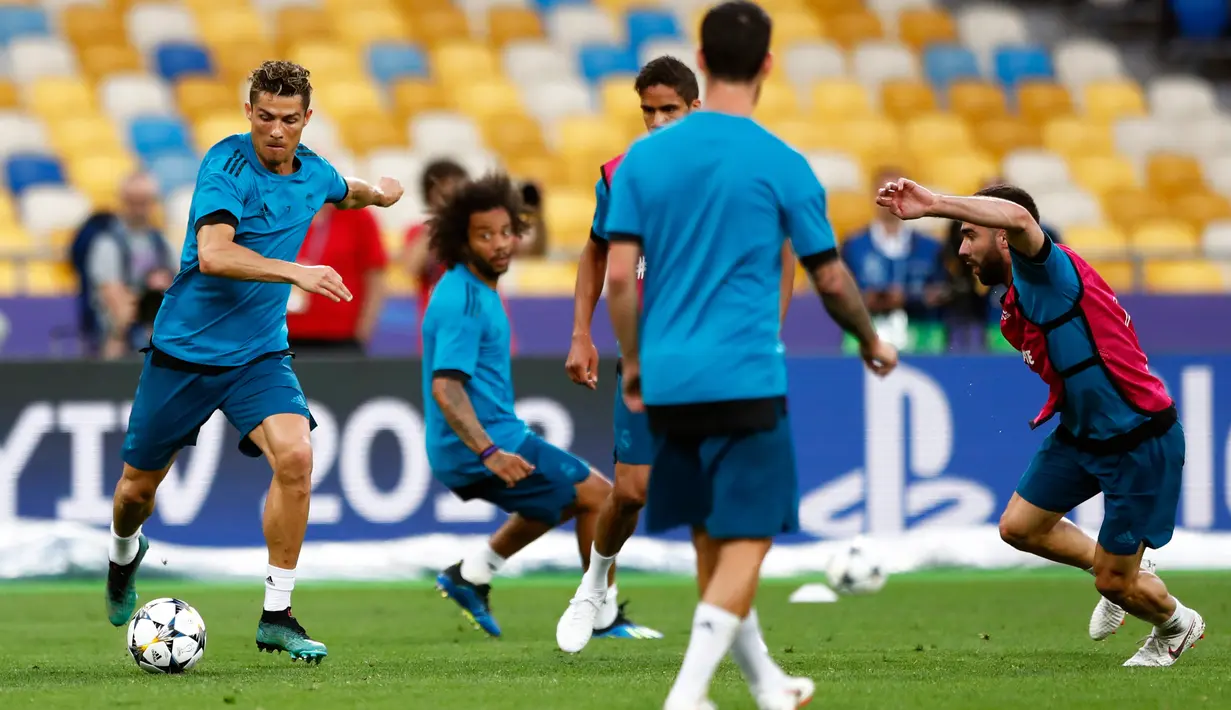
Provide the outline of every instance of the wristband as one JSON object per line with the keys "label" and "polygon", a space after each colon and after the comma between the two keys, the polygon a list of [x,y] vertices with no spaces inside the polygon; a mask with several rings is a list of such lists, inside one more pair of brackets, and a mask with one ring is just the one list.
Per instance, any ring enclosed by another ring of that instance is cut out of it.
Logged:
{"label": "wristband", "polygon": [[494,444],[483,450],[479,455],[480,462],[483,462],[499,450],[500,449]]}

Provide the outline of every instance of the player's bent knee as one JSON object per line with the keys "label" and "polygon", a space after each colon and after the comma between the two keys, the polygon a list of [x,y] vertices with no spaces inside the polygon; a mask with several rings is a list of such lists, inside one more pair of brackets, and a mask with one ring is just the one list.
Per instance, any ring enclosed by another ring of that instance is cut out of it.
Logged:
{"label": "player's bent knee", "polygon": [[613,494],[616,507],[624,512],[634,512],[644,507],[647,495],[649,466],[618,466]]}
{"label": "player's bent knee", "polygon": [[1017,549],[1027,549],[1031,547],[1032,530],[1029,525],[1019,518],[1006,511],[1001,517],[999,523],[999,533],[1002,541]]}
{"label": "player's bent knee", "polygon": [[575,505],[579,512],[595,511],[599,509],[612,491],[612,484],[596,471],[591,470],[589,476],[583,481],[576,485],[577,495]]}
{"label": "player's bent knee", "polygon": [[117,496],[124,504],[148,504],[154,499],[158,486],[163,479],[170,464],[160,470],[142,470],[125,463],[122,476],[117,486]]}
{"label": "player's bent knee", "polygon": [[313,458],[311,444],[306,440],[286,446],[275,454],[274,476],[282,485],[306,491],[310,489]]}
{"label": "player's bent knee", "polygon": [[1114,602],[1118,603],[1129,594],[1135,582],[1135,577],[1112,570],[1096,570],[1095,585],[1098,592],[1104,597]]}

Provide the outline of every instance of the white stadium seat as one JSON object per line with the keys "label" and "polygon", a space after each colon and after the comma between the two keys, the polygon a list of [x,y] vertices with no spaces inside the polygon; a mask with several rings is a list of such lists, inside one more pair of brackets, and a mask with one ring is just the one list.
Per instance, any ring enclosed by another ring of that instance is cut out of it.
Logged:
{"label": "white stadium seat", "polygon": [[589,88],[578,79],[573,79],[541,83],[526,89],[524,94],[525,104],[531,114],[546,126],[565,117],[588,114],[594,112],[594,98]]}
{"label": "white stadium seat", "polygon": [[796,43],[787,49],[783,61],[785,71],[791,82],[801,89],[806,89],[818,80],[834,78],[845,78],[848,70],[845,53],[836,45],[827,41]]}
{"label": "white stadium seat", "polygon": [[510,43],[503,49],[502,63],[506,74],[510,80],[521,86],[528,86],[543,81],[577,78],[577,69],[574,54],[547,42],[527,40]]}
{"label": "white stadium seat", "polygon": [[173,95],[165,84],[153,76],[141,73],[125,73],[108,76],[100,86],[101,101],[105,112],[119,124],[125,125],[133,118],[145,115],[171,115],[174,111],[175,104]]}
{"label": "white stadium seat", "polygon": [[1044,193],[1035,196],[1039,212],[1046,221],[1057,226],[1061,230],[1072,227],[1098,225],[1104,222],[1102,210],[1099,204],[1093,197],[1077,188],[1070,188],[1062,190]]}
{"label": "white stadium seat", "polygon": [[50,152],[47,134],[41,122],[19,111],[0,111],[0,160],[6,160],[11,155],[18,152]]}
{"label": "white stadium seat", "polygon": [[1073,90],[1095,81],[1116,79],[1124,76],[1125,72],[1119,52],[1113,45],[1102,40],[1084,38],[1063,41],[1058,44],[1052,54],[1058,81]]}
{"label": "white stadium seat", "polygon": [[19,83],[26,84],[44,76],[53,76],[60,77],[75,76],[80,72],[74,51],[62,40],[55,37],[40,37],[28,36],[14,39],[8,47],[8,57],[11,76]]}
{"label": "white stadium seat", "polygon": [[926,8],[935,6],[934,0],[867,0],[866,4],[868,8],[877,14],[887,34],[891,36],[898,34],[898,16],[902,10],[913,8]]}
{"label": "white stadium seat", "polygon": [[1149,84],[1147,94],[1150,110],[1156,116],[1171,119],[1190,119],[1207,116],[1214,116],[1219,112],[1215,90],[1209,82],[1197,76],[1164,76],[1153,79]]}
{"label": "white stadium seat", "polygon": [[483,143],[479,129],[471,119],[456,113],[445,111],[422,112],[410,120],[409,133],[412,145],[425,147],[442,146],[452,150],[461,150],[482,149]]}
{"label": "white stadium seat", "polygon": [[148,54],[160,44],[179,41],[194,42],[199,39],[195,19],[187,9],[177,4],[148,2],[134,5],[129,9],[126,18],[126,27],[130,43],[144,54]]}
{"label": "white stadium seat", "polygon": [[1207,224],[1202,237],[1202,248],[1207,256],[1223,259],[1231,258],[1231,221],[1221,220]]}
{"label": "white stadium seat", "polygon": [[1054,190],[1060,187],[1071,185],[1072,181],[1067,165],[1061,157],[1049,151],[1034,149],[1026,149],[1012,152],[1004,158],[1002,169],[1005,180],[1012,184],[1018,185],[1032,193]]}
{"label": "white stadium seat", "polygon": [[853,73],[859,82],[874,90],[887,80],[902,79],[917,79],[920,75],[920,68],[918,60],[914,53],[905,46],[893,41],[874,41],[861,44],[852,52]]}
{"label": "white stadium seat", "polygon": [[867,180],[859,163],[842,153],[823,151],[817,151],[806,155],[809,163],[818,179],[826,190],[862,190],[867,188]]}
{"label": "white stadium seat", "polygon": [[1220,156],[1207,156],[1202,162],[1202,170],[1208,184],[1223,195],[1231,196],[1231,155],[1224,155]]}
{"label": "white stadium seat", "polygon": [[1170,149],[1177,141],[1176,137],[1168,135],[1166,128],[1153,118],[1145,117],[1133,117],[1118,120],[1113,128],[1115,145],[1117,152],[1138,162],[1142,161],[1153,152]]}
{"label": "white stadium seat", "polygon": [[1029,35],[1024,18],[1017,9],[997,4],[979,4],[961,9],[957,14],[957,23],[959,35],[963,43],[975,53],[984,74],[990,74],[992,69],[992,54],[997,47],[1008,44],[1022,44],[1029,41]]}
{"label": "white stadium seat", "polygon": [[600,8],[589,5],[576,5],[571,4],[558,6],[548,15],[546,25],[548,33],[556,45],[574,50],[584,44],[597,43],[619,44],[622,39],[622,33],[610,15]]}
{"label": "white stadium seat", "polygon": [[38,186],[25,190],[20,199],[19,210],[24,224],[31,234],[39,236],[46,236],[59,231],[78,228],[89,215],[92,209],[90,201],[77,190],[62,186]]}
{"label": "white stadium seat", "polygon": [[1212,155],[1231,155],[1231,118],[1222,114],[1204,117],[1198,117],[1192,120],[1182,119],[1167,121],[1164,130],[1170,135],[1175,136],[1175,149],[1199,158]]}

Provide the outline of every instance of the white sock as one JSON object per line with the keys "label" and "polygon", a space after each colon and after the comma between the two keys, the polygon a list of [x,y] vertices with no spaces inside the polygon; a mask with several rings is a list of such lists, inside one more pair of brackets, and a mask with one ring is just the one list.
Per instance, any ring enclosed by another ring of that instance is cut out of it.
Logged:
{"label": "white sock", "polygon": [[595,630],[605,629],[614,623],[618,615],[619,610],[617,585],[613,584],[606,590],[606,600],[598,615],[597,615],[593,626]]}
{"label": "white sock", "polygon": [[1175,611],[1168,621],[1165,622],[1158,627],[1159,631],[1166,635],[1172,635],[1184,631],[1185,625],[1190,619],[1191,610],[1186,607],[1176,598],[1176,607]]}
{"label": "white sock", "polygon": [[493,551],[489,545],[485,545],[463,559],[460,571],[462,578],[474,585],[490,584],[494,574],[500,570],[505,563],[505,559]]}
{"label": "white sock", "polygon": [[731,650],[732,658],[739,667],[750,687],[757,693],[783,685],[787,676],[771,657],[762,635],[756,610],[752,609],[747,617],[740,623]]}
{"label": "white sock", "polygon": [[592,547],[590,565],[583,575],[582,588],[596,592],[605,592],[608,587],[608,578],[610,570],[615,561],[615,556],[607,557],[600,554],[595,547]]}
{"label": "white sock", "polygon": [[718,666],[733,644],[741,620],[736,615],[702,601],[696,608],[689,645],[681,668],[667,700],[667,706],[692,707],[706,699],[712,678]]}
{"label": "white sock", "polygon": [[138,553],[140,528],[129,537],[122,537],[117,534],[112,523],[111,532],[111,541],[109,551],[109,561],[121,565],[126,565],[132,563]]}
{"label": "white sock", "polygon": [[290,608],[292,592],[295,584],[295,569],[288,570],[268,565],[265,583],[266,588],[263,607],[264,611],[280,611]]}

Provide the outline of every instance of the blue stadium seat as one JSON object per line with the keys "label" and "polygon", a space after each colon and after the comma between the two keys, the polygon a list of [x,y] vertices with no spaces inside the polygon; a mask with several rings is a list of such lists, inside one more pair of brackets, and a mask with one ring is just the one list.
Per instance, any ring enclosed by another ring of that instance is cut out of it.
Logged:
{"label": "blue stadium seat", "polygon": [[630,46],[634,52],[639,51],[643,44],[648,41],[665,38],[679,38],[681,34],[679,25],[675,16],[672,12],[661,9],[646,9],[629,9],[627,16],[627,34]]}
{"label": "blue stadium seat", "polygon": [[148,169],[159,185],[161,191],[164,195],[169,194],[180,188],[193,186],[196,180],[197,172],[200,165],[200,158],[190,152],[173,152],[160,155],[148,162]]}
{"label": "blue stadium seat", "polygon": [[994,56],[995,72],[1000,82],[1010,88],[1024,81],[1033,80],[1053,79],[1055,74],[1051,59],[1046,47],[1034,45],[1008,45],[997,48]]}
{"label": "blue stadium seat", "polygon": [[981,78],[976,56],[968,49],[961,46],[936,44],[928,47],[924,54],[924,71],[927,78],[937,91],[943,92],[955,81]]}
{"label": "blue stadium seat", "polygon": [[15,195],[19,195],[29,188],[41,185],[61,185],[65,183],[62,166],[56,158],[45,154],[18,153],[10,156],[6,166],[6,176],[10,190]]}
{"label": "blue stadium seat", "polygon": [[1226,0],[1171,0],[1171,5],[1175,15],[1180,34],[1186,37],[1198,39],[1213,39],[1219,37],[1227,27],[1231,16],[1231,11]]}
{"label": "blue stadium seat", "polygon": [[157,47],[155,54],[155,63],[157,67],[158,74],[168,81],[174,81],[183,76],[196,75],[213,76],[215,72],[212,60],[207,50],[202,46],[189,42],[168,42]]}
{"label": "blue stadium seat", "polygon": [[24,36],[40,36],[50,34],[50,24],[47,16],[43,9],[35,7],[13,6],[5,5],[0,7],[0,43],[7,45],[14,38]]}
{"label": "blue stadium seat", "polygon": [[134,119],[130,125],[130,142],[134,151],[144,160],[150,160],[157,156],[168,153],[180,153],[190,151],[190,140],[186,128],[178,118],[162,116],[147,116]]}
{"label": "blue stadium seat", "polygon": [[533,4],[540,12],[540,14],[546,14],[555,8],[560,6],[573,5],[591,5],[591,0],[531,0]]}
{"label": "blue stadium seat", "polygon": [[579,51],[579,59],[580,71],[584,79],[591,83],[596,83],[613,74],[636,74],[640,69],[636,53],[628,48],[602,44],[590,44],[582,47]]}
{"label": "blue stadium seat", "polygon": [[430,71],[427,57],[417,46],[401,43],[381,43],[372,45],[368,51],[368,59],[369,71],[374,79],[381,84],[387,84],[401,78],[428,78]]}

